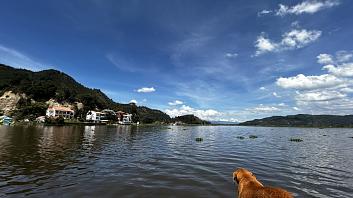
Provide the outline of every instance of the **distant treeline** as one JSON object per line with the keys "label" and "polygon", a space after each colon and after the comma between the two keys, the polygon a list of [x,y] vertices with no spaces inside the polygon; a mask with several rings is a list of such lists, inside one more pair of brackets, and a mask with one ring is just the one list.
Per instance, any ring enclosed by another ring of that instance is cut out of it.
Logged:
{"label": "distant treeline", "polygon": [[257,119],[237,124],[243,126],[264,126],[287,127],[319,127],[317,128],[326,127],[324,128],[331,127],[353,127],[353,115],[346,115],[342,116],[338,115],[315,115],[301,114],[296,115],[280,116],[274,116],[261,119]]}

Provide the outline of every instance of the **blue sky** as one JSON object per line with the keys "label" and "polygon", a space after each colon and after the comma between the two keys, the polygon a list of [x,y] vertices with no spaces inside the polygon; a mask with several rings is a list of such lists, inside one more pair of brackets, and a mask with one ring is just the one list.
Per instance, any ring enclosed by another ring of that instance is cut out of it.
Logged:
{"label": "blue sky", "polygon": [[120,1],[112,0],[58,1],[50,0],[36,1],[2,0],[0,4],[0,62],[12,66],[30,69],[34,71],[51,68],[60,70],[72,76],[79,82],[91,88],[99,88],[115,101],[125,103],[134,101],[138,104],[162,110],[173,116],[192,113],[204,119],[217,120],[240,121],[274,115],[282,115],[303,113],[324,114],[347,114],[353,111],[352,95],[353,91],[353,38],[353,3],[349,0],[251,1],[241,0],[182,0]]}

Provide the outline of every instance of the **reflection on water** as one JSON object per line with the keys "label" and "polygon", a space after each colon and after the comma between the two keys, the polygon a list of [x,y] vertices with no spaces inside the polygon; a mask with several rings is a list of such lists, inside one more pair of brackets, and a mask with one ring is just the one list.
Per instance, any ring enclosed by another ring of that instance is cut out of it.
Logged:
{"label": "reflection on water", "polygon": [[[0,126],[0,196],[13,197],[23,196],[42,197],[164,197],[234,197],[235,187],[230,176],[236,167],[246,167],[256,174],[258,179],[266,185],[280,186],[289,190],[297,197],[353,197],[353,139],[347,137],[353,136],[353,129],[313,129],[291,128],[223,127],[143,127],[121,126],[75,126],[53,127],[20,127]],[[305,140],[299,143],[287,141],[292,137],[300,137]],[[250,135],[258,135],[256,139],[237,139],[237,135],[246,137]],[[195,137],[202,137],[204,142],[196,142]]]}

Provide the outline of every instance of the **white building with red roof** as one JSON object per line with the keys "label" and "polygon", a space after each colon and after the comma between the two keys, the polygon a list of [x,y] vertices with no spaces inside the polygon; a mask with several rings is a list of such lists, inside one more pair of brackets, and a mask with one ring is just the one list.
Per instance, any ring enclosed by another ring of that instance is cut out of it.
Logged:
{"label": "white building with red roof", "polygon": [[60,116],[64,118],[65,119],[73,119],[74,117],[74,111],[71,109],[67,107],[59,106],[52,106],[54,107],[49,107],[46,112],[46,116],[49,117],[58,117]]}

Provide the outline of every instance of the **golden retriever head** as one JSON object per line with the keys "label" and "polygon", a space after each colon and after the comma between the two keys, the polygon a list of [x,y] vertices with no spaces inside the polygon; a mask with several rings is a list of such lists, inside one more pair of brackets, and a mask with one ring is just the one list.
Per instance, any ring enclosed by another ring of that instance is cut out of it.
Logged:
{"label": "golden retriever head", "polygon": [[241,168],[237,169],[237,170],[233,172],[233,179],[238,185],[240,181],[246,178],[249,179],[256,179],[256,177],[252,174],[254,173],[252,173],[246,169],[242,168]]}

